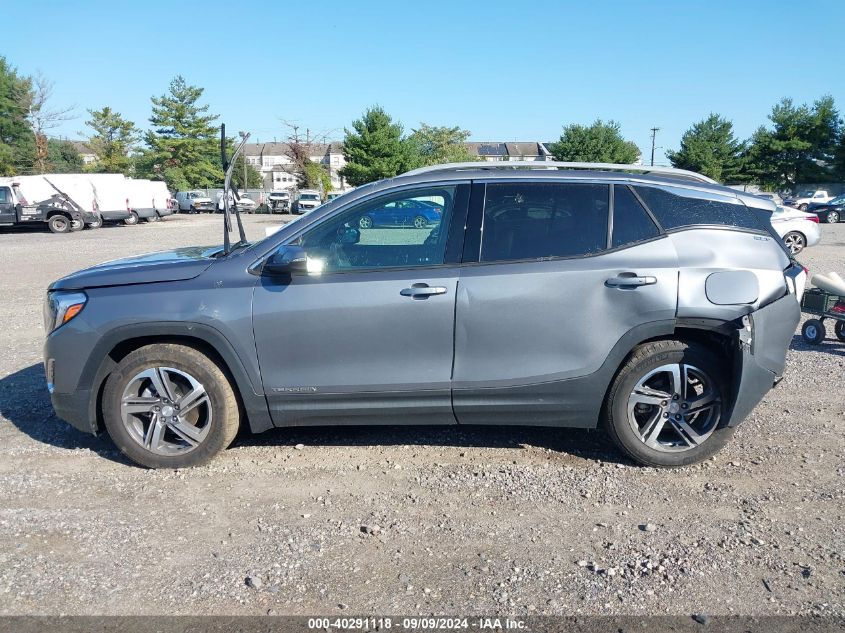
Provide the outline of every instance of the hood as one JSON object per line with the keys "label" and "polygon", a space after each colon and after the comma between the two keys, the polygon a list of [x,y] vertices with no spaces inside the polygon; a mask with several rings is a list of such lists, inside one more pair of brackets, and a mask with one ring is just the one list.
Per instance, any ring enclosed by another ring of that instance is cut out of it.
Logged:
{"label": "hood", "polygon": [[214,256],[221,251],[220,247],[190,247],[167,251],[157,252],[103,263],[74,273],[56,281],[48,289],[53,290],[73,290],[89,288],[172,281],[181,281],[195,278],[204,271],[215,261]]}

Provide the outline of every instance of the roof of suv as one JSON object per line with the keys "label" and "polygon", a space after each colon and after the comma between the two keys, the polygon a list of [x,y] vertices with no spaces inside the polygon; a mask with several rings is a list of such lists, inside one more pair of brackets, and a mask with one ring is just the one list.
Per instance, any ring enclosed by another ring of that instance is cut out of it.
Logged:
{"label": "roof of suv", "polygon": [[689,171],[665,167],[595,163],[568,163],[552,161],[505,161],[501,162],[477,162],[436,165],[415,170],[387,179],[359,187],[355,191],[362,195],[366,192],[373,192],[404,184],[422,184],[448,181],[481,180],[512,180],[516,178],[522,180],[585,180],[614,182],[625,181],[698,191],[705,195],[709,193],[741,200],[745,205],[774,212],[775,202],[721,185],[706,176]]}

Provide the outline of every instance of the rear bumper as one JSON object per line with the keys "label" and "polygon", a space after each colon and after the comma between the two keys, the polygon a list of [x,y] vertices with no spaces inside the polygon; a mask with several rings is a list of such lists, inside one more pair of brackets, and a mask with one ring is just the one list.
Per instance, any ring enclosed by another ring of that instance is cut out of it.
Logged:
{"label": "rear bumper", "polygon": [[155,208],[131,208],[137,214],[139,218],[145,219],[147,218],[156,217],[157,214]]}
{"label": "rear bumper", "polygon": [[753,313],[747,317],[749,326],[740,331],[738,343],[742,353],[735,356],[733,393],[735,394],[733,405],[728,414],[727,426],[735,426],[744,420],[781,378],[785,366],[787,350],[800,320],[800,306],[796,296],[791,293]]}

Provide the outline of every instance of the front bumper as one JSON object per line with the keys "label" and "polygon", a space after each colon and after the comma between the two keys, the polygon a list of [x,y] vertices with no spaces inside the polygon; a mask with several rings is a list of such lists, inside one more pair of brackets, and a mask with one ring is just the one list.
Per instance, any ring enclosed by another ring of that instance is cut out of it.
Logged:
{"label": "front bumper", "polygon": [[746,327],[739,333],[740,354],[735,355],[734,379],[732,389],[734,395],[733,404],[728,413],[727,426],[735,426],[745,419],[780,379],[785,366],[787,350],[800,320],[800,306],[797,295],[790,293],[755,312],[747,317],[750,328]]}

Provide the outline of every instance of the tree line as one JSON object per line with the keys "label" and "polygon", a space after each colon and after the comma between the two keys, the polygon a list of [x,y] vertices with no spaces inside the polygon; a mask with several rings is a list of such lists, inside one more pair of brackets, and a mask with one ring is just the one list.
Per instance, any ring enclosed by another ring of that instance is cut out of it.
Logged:
{"label": "tree line", "polygon": [[[151,97],[149,128],[145,132],[110,106],[88,111],[86,144],[97,160],[85,166],[75,145],[70,141],[48,138],[49,130],[70,119],[71,108],[56,108],[52,103],[52,84],[42,76],[24,77],[0,55],[0,175],[8,175],[87,170],[163,180],[174,190],[220,186],[223,180],[219,151],[218,115],[211,114],[209,105],[201,103],[204,90],[177,76],[170,83],[164,95]],[[766,124],[759,127],[748,140],[737,139],[731,120],[715,113],[692,125],[681,137],[679,150],[666,152],[672,166],[692,170],[724,183],[751,183],[779,191],[805,183],[845,180],[845,127],[832,97],[827,95],[806,106],[785,98],[773,107]],[[402,124],[377,105],[370,107],[344,131],[343,151],[347,162],[340,174],[349,185],[356,186],[399,174],[414,168],[439,163],[477,160],[464,145],[471,132],[458,126],[435,126],[424,123],[406,133]],[[548,147],[555,159],[564,161],[634,163],[641,159],[638,145],[624,138],[618,122],[598,120],[589,125],[573,124],[564,127],[558,141]],[[288,152],[302,187],[331,189],[330,177],[322,164],[310,161],[311,144],[295,134],[288,139]],[[263,183],[259,172],[241,156],[232,176],[237,186],[260,187]]]}

